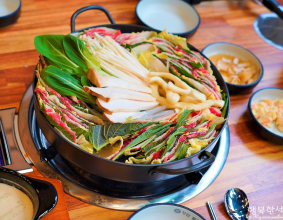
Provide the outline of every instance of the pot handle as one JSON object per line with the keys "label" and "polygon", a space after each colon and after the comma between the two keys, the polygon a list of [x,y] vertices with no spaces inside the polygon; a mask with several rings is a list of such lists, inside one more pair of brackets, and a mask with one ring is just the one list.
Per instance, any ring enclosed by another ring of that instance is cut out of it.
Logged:
{"label": "pot handle", "polygon": [[34,220],[38,220],[41,218],[53,209],[57,203],[58,199],[58,197],[56,189],[51,183],[44,181],[36,179],[34,179],[30,177],[26,177],[32,184],[32,185],[36,190],[38,194],[39,202],[39,207],[36,215],[34,219]]}
{"label": "pot handle", "polygon": [[149,175],[155,175],[159,173],[161,173],[171,175],[179,175],[186,174],[200,170],[210,165],[214,162],[215,158],[215,156],[209,152],[207,151],[205,151],[200,155],[201,159],[204,157],[206,158],[202,161],[194,165],[188,167],[177,169],[172,169],[161,167],[156,167],[152,169],[149,171]]}
{"label": "pot handle", "polygon": [[108,18],[111,23],[111,24],[115,24],[115,21],[114,20],[107,9],[101,6],[95,5],[90,5],[92,6],[87,6],[79,9],[75,12],[74,13],[71,18],[71,32],[74,32],[75,30],[75,20],[78,15],[83,12],[89,10],[99,10],[104,12]]}

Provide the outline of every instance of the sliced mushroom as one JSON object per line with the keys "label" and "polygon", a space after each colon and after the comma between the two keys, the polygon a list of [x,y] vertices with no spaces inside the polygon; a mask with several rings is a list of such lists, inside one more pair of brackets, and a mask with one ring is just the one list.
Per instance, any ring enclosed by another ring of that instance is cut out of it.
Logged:
{"label": "sliced mushroom", "polygon": [[107,102],[119,99],[124,99],[140,101],[148,102],[151,101],[155,101],[156,99],[152,96],[149,94],[138,92],[126,89],[111,87],[102,88],[94,87],[83,87],[84,90],[89,93]]}
{"label": "sliced mushroom", "polygon": [[110,114],[117,112],[135,112],[144,110],[148,110],[153,108],[159,105],[159,104],[157,101],[147,102],[138,101],[123,99],[114,100],[109,102],[106,102],[99,98],[96,101],[97,104],[105,113]]}

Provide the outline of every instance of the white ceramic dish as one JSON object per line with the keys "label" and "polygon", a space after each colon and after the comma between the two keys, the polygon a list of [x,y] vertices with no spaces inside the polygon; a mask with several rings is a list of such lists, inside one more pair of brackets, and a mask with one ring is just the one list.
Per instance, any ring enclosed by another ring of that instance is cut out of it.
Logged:
{"label": "white ceramic dish", "polygon": [[250,61],[255,64],[256,67],[258,72],[259,78],[254,82],[250,84],[244,85],[239,85],[228,83],[226,83],[229,90],[229,92],[235,92],[233,93],[239,92],[243,92],[249,90],[250,90],[256,86],[260,81],[262,79],[263,75],[264,72],[263,67],[259,59],[250,51],[240,46],[235,44],[222,42],[217,42],[219,43],[213,43],[205,47],[202,51],[203,54],[208,58],[214,55],[220,54],[224,54],[231,55],[237,57],[238,57],[244,61]]}
{"label": "white ceramic dish", "polygon": [[0,27],[5,27],[3,26],[9,25],[15,22],[19,17],[20,16],[21,2],[20,0],[0,0]]}
{"label": "white ceramic dish", "polygon": [[0,0],[0,17],[6,16],[12,13],[17,10],[20,4],[20,0]]}
{"label": "white ceramic dish", "polygon": [[136,13],[141,22],[145,24],[145,25],[158,31],[162,31],[165,29],[170,33],[189,37],[195,32],[198,27],[200,23],[200,19],[199,15],[195,9],[189,4],[183,1],[179,0],[141,0],[136,7]]}
{"label": "white ceramic dish", "polygon": [[255,123],[255,130],[259,132],[262,136],[269,140],[278,144],[283,144],[283,133],[278,130],[274,124],[273,124],[271,128],[264,127],[264,126],[260,124],[253,114],[252,112],[251,105],[255,103],[259,102],[263,99],[273,99],[271,100],[278,99],[282,99],[283,97],[283,89],[275,88],[265,88],[255,92],[250,98],[249,100],[248,107],[249,112]]}
{"label": "white ceramic dish", "polygon": [[190,209],[186,207],[180,205],[174,204],[152,204],[154,205],[149,205],[139,210],[132,215],[130,216],[128,220],[205,220],[204,218],[197,213]]}

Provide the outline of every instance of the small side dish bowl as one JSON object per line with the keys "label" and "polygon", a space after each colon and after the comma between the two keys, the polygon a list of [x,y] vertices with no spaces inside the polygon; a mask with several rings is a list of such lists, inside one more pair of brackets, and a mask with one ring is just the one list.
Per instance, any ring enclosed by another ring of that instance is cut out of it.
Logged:
{"label": "small side dish bowl", "polygon": [[33,209],[33,218],[29,220],[38,220],[49,212],[54,208],[57,203],[58,198],[57,196],[57,192],[55,188],[51,183],[44,181],[28,177],[8,168],[0,167],[0,184],[5,184],[14,187],[19,190],[23,192],[29,198],[32,203]]}
{"label": "small side dish bowl", "polygon": [[185,37],[187,38],[192,36],[196,31],[199,26],[200,22],[200,17],[197,11],[191,5],[184,1],[180,0],[140,0],[136,7],[136,14],[140,21],[145,25],[157,31],[162,31],[165,29],[170,33]]}
{"label": "small side dish bowl", "polygon": [[20,15],[21,5],[21,0],[0,0],[0,27],[3,27],[14,23],[15,22],[16,22]]}
{"label": "small side dish bowl", "polygon": [[[283,132],[280,132],[276,127],[273,121],[271,128],[264,127],[257,119],[254,114],[252,110],[252,105],[261,101],[264,99],[269,99],[273,100],[278,99],[283,99],[283,89],[275,88],[270,88],[272,87],[268,88],[264,88],[257,91],[252,94],[249,100],[248,105],[248,110],[254,122],[255,127],[254,128],[265,138],[275,143],[279,144],[283,144]],[[283,111],[282,107],[280,111]]]}
{"label": "small side dish bowl", "polygon": [[253,53],[246,49],[240,46],[235,44],[222,42],[217,42],[219,43],[213,43],[205,47],[202,51],[202,52],[206,57],[210,59],[210,57],[217,55],[226,55],[236,57],[240,59],[245,62],[250,62],[255,65],[257,77],[256,78],[252,83],[246,84],[234,84],[226,82],[228,89],[230,93],[235,93],[246,92],[252,90],[261,80],[263,76],[264,72],[263,66],[261,62]]}
{"label": "small side dish bowl", "polygon": [[156,220],[160,219],[165,220],[170,220],[174,219],[183,220],[206,220],[203,217],[194,211],[186,207],[180,205],[168,203],[160,203],[158,204],[154,204],[146,206],[137,211],[128,218],[128,220],[145,220],[143,219],[152,220]]}

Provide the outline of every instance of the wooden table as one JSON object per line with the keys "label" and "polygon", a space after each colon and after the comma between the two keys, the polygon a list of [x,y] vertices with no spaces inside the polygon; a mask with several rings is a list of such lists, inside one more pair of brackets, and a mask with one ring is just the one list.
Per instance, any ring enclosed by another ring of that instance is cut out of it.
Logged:
{"label": "wooden table", "polygon": [[[250,2],[245,6],[231,5],[224,1],[201,3],[195,7],[201,18],[201,24],[196,34],[187,41],[199,49],[213,42],[229,42],[241,45],[256,54],[264,66],[264,77],[254,90],[248,93],[231,96],[231,108],[229,120],[229,125],[231,136],[231,142],[229,156],[224,168],[212,185],[198,196],[184,203],[184,205],[195,210],[207,219],[211,219],[205,201],[210,201],[213,205],[219,219],[228,219],[223,202],[223,197],[226,190],[232,187],[239,187],[247,193],[251,206],[258,213],[264,208],[264,217],[283,215],[282,211],[275,209],[283,207],[282,191],[283,187],[283,147],[272,143],[262,138],[251,125],[251,119],[246,112],[248,100],[253,91],[270,86],[283,88],[283,52],[265,43],[255,32],[253,28],[253,22],[260,14],[268,12],[264,7]],[[34,48],[33,40],[36,35],[45,34],[68,34],[70,30],[70,17],[78,8],[94,4],[101,5],[108,9],[117,23],[138,24],[135,14],[135,6],[138,0],[95,0],[70,0],[66,1],[52,0],[22,0],[22,14],[16,24],[0,29],[0,108],[19,107],[21,97],[32,80],[34,68],[38,60],[38,54]],[[133,213],[129,212],[110,210],[90,205],[80,201],[66,194],[67,207],[71,219],[97,219],[101,220],[108,219],[122,220],[127,218]],[[103,13],[89,11],[77,17],[77,28],[82,28],[100,24],[110,23]],[[34,172],[37,176],[41,174]],[[278,2],[283,4],[282,0]]]}

